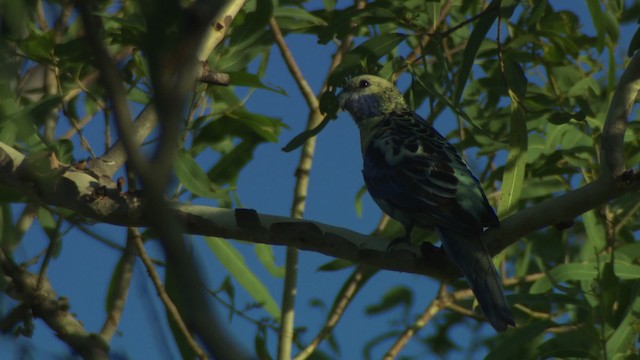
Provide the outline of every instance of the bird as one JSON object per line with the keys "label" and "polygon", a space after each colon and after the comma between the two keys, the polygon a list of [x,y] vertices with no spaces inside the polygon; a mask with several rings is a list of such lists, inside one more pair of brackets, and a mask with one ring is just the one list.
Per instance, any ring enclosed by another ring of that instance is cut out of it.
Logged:
{"label": "bird", "polygon": [[515,327],[515,322],[504,293],[501,280],[490,255],[481,238],[485,228],[499,228],[499,219],[490,205],[480,183],[456,149],[430,124],[409,108],[401,92],[390,82],[376,75],[364,74],[347,79],[338,96],[339,107],[350,114],[360,131],[360,139],[363,158],[363,176],[368,192],[382,211],[403,225],[405,234],[391,243],[409,242],[412,229],[416,226],[427,229],[435,229],[441,239],[442,247],[451,260],[462,272],[477,299],[484,315],[495,329],[500,332],[504,331],[510,326]]}

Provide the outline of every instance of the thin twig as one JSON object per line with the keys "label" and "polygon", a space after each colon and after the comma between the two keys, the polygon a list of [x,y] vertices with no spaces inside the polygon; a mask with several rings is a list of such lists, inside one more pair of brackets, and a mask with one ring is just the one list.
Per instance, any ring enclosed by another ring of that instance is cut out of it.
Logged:
{"label": "thin twig", "polygon": [[275,18],[271,18],[269,23],[276,43],[283,57],[289,71],[294,78],[310,110],[315,112],[318,107],[319,102],[316,96],[304,77],[293,56],[285,41],[279,26]]}
{"label": "thin twig", "polygon": [[[364,285],[378,270],[364,265],[358,265],[342,287],[336,298],[323,327],[314,338],[294,359],[297,360],[304,360],[310,356],[325,338],[329,336],[342,317],[348,307],[352,302],[358,292]],[[382,233],[386,227],[390,219],[388,215],[383,214],[372,235],[378,235]]]}
{"label": "thin twig", "polygon": [[141,259],[151,280],[155,287],[159,297],[163,303],[167,312],[176,325],[180,332],[184,337],[189,345],[200,359],[206,359],[207,356],[203,350],[195,340],[188,329],[181,316],[177,308],[167,293],[159,276],[149,256],[144,247],[140,234],[137,231],[130,234],[138,253],[139,258]]}
{"label": "thin twig", "polygon": [[459,23],[443,32],[435,32],[427,33],[428,36],[434,37],[438,37],[442,38],[446,37],[470,23],[475,21],[480,18],[491,12],[499,10],[499,6],[492,6],[490,5],[482,11],[466,20]]}
{"label": "thin twig", "polygon": [[[294,334],[295,302],[297,287],[298,248],[287,247],[286,254],[284,287],[282,295],[282,306],[277,354],[277,360],[287,360],[291,358],[291,346]],[[270,25],[274,38],[289,70],[295,80],[313,115],[309,119],[307,128],[314,128],[318,123],[318,101],[304,78],[284,40],[282,33],[275,18],[270,18]],[[296,182],[294,190],[294,198],[291,213],[291,218],[303,218],[307,194],[309,174],[313,156],[315,142],[313,138],[305,143],[296,173]]]}
{"label": "thin twig", "polygon": [[293,359],[296,360],[303,360],[308,358],[316,349],[323,340],[329,336],[358,292],[371,276],[379,270],[361,265],[356,267],[351,275],[341,289],[336,299],[322,328],[311,342]]}
{"label": "thin twig", "polygon": [[406,328],[396,341],[386,353],[383,359],[388,360],[395,359],[399,352],[418,331],[428,324],[432,318],[445,307],[450,300],[446,295],[446,287],[444,283],[441,283],[436,296],[423,312],[421,316],[412,324]]}
{"label": "thin twig", "polygon": [[[298,259],[298,248],[288,247],[286,252],[285,269],[285,282],[283,292],[281,327],[278,345],[278,359],[287,360],[291,359],[291,347],[293,336],[295,310],[295,301]],[[310,110],[307,122],[307,130],[317,127],[324,118],[319,110],[319,102],[317,97],[313,92],[296,63],[286,43],[275,18],[270,18],[270,26],[275,40],[291,74],[294,78]],[[291,211],[291,218],[302,218],[305,208],[311,167],[315,150],[316,138],[311,136],[302,147],[301,155],[296,172],[296,183],[294,189],[294,198]],[[324,81],[321,92],[325,91],[329,75],[340,62],[351,44],[351,37],[348,36],[333,57],[331,64]],[[358,1],[357,6],[363,7],[365,3]]]}
{"label": "thin twig", "polygon": [[51,235],[50,233],[50,241],[45,253],[42,264],[40,268],[37,285],[39,287],[46,276],[46,272],[51,259],[55,251],[58,247],[61,241],[61,237],[60,230],[63,222],[63,218],[61,215],[56,222],[56,226]]}

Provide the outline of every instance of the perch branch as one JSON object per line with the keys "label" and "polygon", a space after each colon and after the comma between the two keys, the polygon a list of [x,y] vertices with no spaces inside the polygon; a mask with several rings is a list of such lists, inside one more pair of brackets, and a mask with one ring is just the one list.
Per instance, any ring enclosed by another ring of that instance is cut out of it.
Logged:
{"label": "perch branch", "polygon": [[[459,272],[443,253],[422,252],[418,246],[410,246],[390,252],[386,252],[387,240],[360,234],[344,229],[315,222],[262,214],[240,209],[233,210],[182,204],[173,204],[173,213],[181,219],[187,233],[250,241],[278,245],[287,245],[389,270],[423,274],[442,279],[448,279],[459,276]],[[105,222],[122,226],[149,226],[141,215],[141,208],[144,198],[138,193],[123,193],[102,183],[91,171],[60,165],[37,175],[27,169],[25,156],[4,143],[0,143],[0,183],[37,201],[69,209],[83,216]],[[604,203],[640,188],[640,177],[634,172],[627,171],[611,178],[604,176],[577,189],[522,210],[503,220],[501,228],[487,231],[484,236],[490,250],[495,254],[523,236],[546,226],[552,226],[564,219],[571,219]],[[613,128],[609,123],[613,121],[627,121],[614,114],[629,114],[633,101],[621,102],[614,99],[636,97],[640,76],[640,61],[636,55],[623,75],[617,88],[611,106],[624,108],[611,109],[604,128]],[[621,142],[607,143],[610,139],[618,140],[617,136],[603,135],[604,160],[610,154],[620,152]]]}
{"label": "perch branch", "polygon": [[[423,251],[417,244],[387,252],[388,240],[374,236],[368,236],[345,229],[315,222],[257,213],[246,209],[225,209],[203,206],[175,203],[172,207],[174,216],[180,219],[185,232],[190,234],[212,236],[276,245],[285,245],[388,270],[422,274],[441,279],[456,278],[461,274],[442,251]],[[123,226],[149,226],[148,221],[142,216],[143,196],[137,192],[122,192],[99,183],[90,171],[61,166],[51,171],[44,181],[25,170],[25,156],[0,141],[0,183],[31,198],[35,201],[72,210],[78,214],[102,222]],[[504,220],[499,229],[493,229],[485,234],[489,248],[495,254],[526,234],[546,226],[553,226],[561,219],[571,219],[605,202],[640,188],[640,179],[633,174],[626,173],[612,182],[597,180],[578,189],[523,210]]]}

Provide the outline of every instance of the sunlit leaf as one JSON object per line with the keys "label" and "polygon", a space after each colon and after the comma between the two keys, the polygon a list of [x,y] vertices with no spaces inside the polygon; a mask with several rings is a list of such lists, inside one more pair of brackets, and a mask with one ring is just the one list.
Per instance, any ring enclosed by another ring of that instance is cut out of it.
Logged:
{"label": "sunlit leaf", "polygon": [[526,125],[526,115],[523,109],[518,105],[514,103],[512,105],[511,124],[509,154],[507,160],[503,176],[501,192],[498,208],[498,212],[499,218],[503,218],[513,212],[517,206],[521,194],[527,160],[527,141],[528,137]]}
{"label": "sunlit leaf", "polygon": [[255,244],[255,251],[258,258],[267,271],[273,276],[277,278],[284,278],[285,270],[284,266],[279,266],[276,264],[272,246],[267,244]]}
{"label": "sunlit leaf", "polygon": [[269,291],[247,265],[245,260],[241,254],[226,240],[219,238],[209,237],[205,237],[205,241],[220,262],[231,275],[254,299],[258,303],[273,317],[277,319],[280,317],[280,310],[276,302],[271,296]]}
{"label": "sunlit leaf", "polygon": [[554,284],[569,281],[594,280],[598,275],[597,265],[593,263],[569,263],[560,265],[549,271],[549,273],[544,277],[536,281],[529,290],[531,294],[536,294],[545,292],[550,290],[553,288]]}
{"label": "sunlit leaf", "polygon": [[314,128],[309,130],[306,130],[301,133],[297,135],[284,146],[281,150],[285,152],[290,152],[296,149],[301,146],[310,138],[315,136],[320,133],[329,122],[331,120],[326,116],[323,121]]}
{"label": "sunlit leaf", "polygon": [[186,151],[179,152],[175,162],[175,172],[182,185],[194,194],[198,196],[210,198],[217,198],[221,194],[217,193],[206,174],[192,156]]}

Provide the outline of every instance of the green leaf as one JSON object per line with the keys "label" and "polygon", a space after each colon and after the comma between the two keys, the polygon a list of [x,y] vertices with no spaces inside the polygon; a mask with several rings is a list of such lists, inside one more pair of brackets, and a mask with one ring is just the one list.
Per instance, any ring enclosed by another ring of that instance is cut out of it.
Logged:
{"label": "green leaf", "polygon": [[597,330],[592,326],[578,328],[564,333],[557,334],[553,337],[542,344],[538,347],[535,358],[539,359],[560,358],[564,359],[568,358],[591,359],[597,360],[601,358],[602,352],[600,345],[600,341],[596,341],[599,338]]}
{"label": "green leaf", "polygon": [[386,33],[369,39],[362,43],[347,54],[339,65],[335,69],[329,77],[328,85],[340,87],[347,77],[362,73],[362,69],[367,69],[378,61],[382,56],[387,55],[403,41],[407,38],[407,35],[398,33]]}
{"label": "green leaf", "polygon": [[55,233],[60,229],[58,229],[57,222],[52,215],[50,211],[43,207],[39,207],[37,210],[37,216],[39,225],[40,225],[51,241],[52,240],[59,235]]}
{"label": "green leaf", "polygon": [[529,291],[532,294],[537,294],[546,292],[552,289],[554,285],[562,282],[571,281],[592,280],[597,278],[598,274],[596,263],[570,263],[568,264],[563,264],[556,267],[548,272],[545,277],[538,279],[531,287]]}
{"label": "green leaf", "polygon": [[304,9],[297,7],[292,7],[289,6],[285,7],[280,7],[275,9],[274,16],[277,20],[279,25],[282,30],[298,31],[317,26],[326,26],[327,22],[321,18],[314,15]]}
{"label": "green leaf", "polygon": [[605,246],[606,236],[604,226],[598,217],[595,210],[590,210],[582,215],[586,236],[586,240],[580,249],[580,254],[579,258],[585,260],[590,259],[594,259],[597,251]]}
{"label": "green leaf", "polygon": [[587,77],[580,80],[572,86],[566,94],[567,96],[572,97],[582,97],[586,99],[594,98],[600,95],[600,87],[596,81],[596,80],[591,77]]}
{"label": "green leaf", "polygon": [[317,270],[320,271],[332,272],[333,271],[339,271],[354,266],[353,262],[347,260],[341,259],[334,259],[320,266]]}
{"label": "green leaf", "polygon": [[528,82],[523,69],[521,65],[513,60],[505,61],[505,77],[506,77],[509,89],[514,92],[517,96],[517,100],[522,100],[525,98]]}
{"label": "green leaf", "polygon": [[124,270],[124,266],[125,264],[122,257],[120,257],[113,271],[110,279],[106,297],[105,302],[105,311],[108,315],[113,309],[116,298],[119,294],[117,294],[117,285],[118,285],[117,281],[122,278],[122,274]]}
{"label": "green leaf", "polygon": [[386,292],[380,302],[374,305],[366,306],[365,313],[369,315],[374,315],[389,311],[397,307],[401,307],[407,310],[413,302],[413,295],[411,290],[404,286],[396,286]]}
{"label": "green leaf", "polygon": [[355,207],[357,215],[360,219],[362,216],[362,198],[367,192],[367,188],[366,186],[362,186],[355,196]]}
{"label": "green leaf", "polygon": [[283,95],[287,95],[285,91],[280,87],[272,87],[268,86],[263,83],[258,75],[245,72],[228,72],[230,79],[231,85],[263,89],[277,93]]}
{"label": "green leaf", "polygon": [[633,303],[627,309],[625,316],[623,320],[614,331],[612,335],[608,339],[606,343],[606,352],[609,358],[613,359],[616,354],[625,353],[632,344],[637,336],[638,313],[640,315],[640,296],[638,296],[638,285],[636,284],[634,290],[635,294]]}
{"label": "green leaf", "polygon": [[528,347],[535,346],[536,340],[537,337],[543,334],[546,329],[554,325],[552,322],[544,320],[545,321],[537,321],[517,328],[513,330],[509,330],[499,341],[497,345],[492,348],[485,358],[485,360],[493,360],[512,359],[517,358],[522,355],[523,352],[527,353]]}
{"label": "green leaf", "polygon": [[631,280],[640,279],[640,266],[620,259],[615,259],[614,264],[613,270],[616,276],[622,280]]}
{"label": "green leaf", "polygon": [[549,116],[548,121],[553,124],[558,125],[564,124],[568,122],[573,119],[579,121],[586,121],[586,114],[581,111],[577,112],[554,112]]}
{"label": "green leaf", "polygon": [[55,39],[56,33],[52,30],[44,32],[36,31],[30,32],[26,39],[18,42],[18,46],[26,56],[39,62],[50,63],[53,58],[53,53],[56,43]]}
{"label": "green leaf", "polygon": [[253,158],[253,152],[260,141],[253,141],[245,140],[236,146],[229,152],[223,155],[221,159],[211,168],[207,174],[208,178],[213,182],[219,185],[235,182],[240,172]]}
{"label": "green leaf", "polygon": [[227,270],[234,279],[254,298],[256,302],[262,305],[263,307],[274,319],[280,319],[280,310],[277,304],[271,296],[268,290],[251,270],[247,266],[245,260],[239,252],[226,240],[214,237],[205,237],[205,241],[211,250],[216,256],[220,262]]}
{"label": "green leaf", "polygon": [[526,116],[524,111],[512,98],[510,142],[509,152],[506,163],[502,181],[501,193],[498,208],[498,214],[499,218],[503,218],[509,215],[516,209],[521,194],[527,160],[527,144],[528,136],[526,124]]}
{"label": "green leaf", "polygon": [[277,278],[283,278],[285,273],[285,266],[279,266],[276,264],[272,246],[267,244],[256,244],[255,249],[256,255],[263,265],[271,275]]}
{"label": "green leaf", "polygon": [[244,125],[250,129],[256,134],[260,136],[268,142],[278,142],[278,138],[282,127],[288,127],[278,119],[259,114],[253,113],[246,111],[240,111],[233,114],[236,118],[234,120]]}
{"label": "green leaf", "polygon": [[176,176],[182,185],[195,195],[208,198],[218,198],[220,194],[216,190],[206,174],[191,155],[183,150],[179,152],[174,165]]}
{"label": "green leaf", "polygon": [[5,251],[9,253],[19,244],[22,239],[22,235],[19,231],[13,224],[12,211],[12,205],[8,203],[2,203],[0,206],[0,233],[2,236],[0,239],[0,244]]}
{"label": "green leaf", "polygon": [[325,117],[322,122],[312,129],[303,131],[303,132],[297,135],[284,146],[281,150],[285,152],[290,152],[296,149],[304,144],[310,138],[315,136],[323,130],[329,122],[331,120],[327,117]]}
{"label": "green leaf", "polygon": [[255,337],[254,340],[254,348],[256,352],[257,358],[261,360],[271,360],[272,358],[269,352],[267,347],[267,343],[264,335],[260,332],[258,332]]}
{"label": "green leaf", "polygon": [[[480,18],[475,25],[463,52],[462,62],[458,71],[458,75],[454,90],[453,99],[453,104],[458,107],[466,84],[471,72],[471,70],[481,45],[486,38],[489,31],[493,25],[498,15],[498,11],[490,11]],[[497,8],[501,2],[500,0],[494,0],[487,6],[489,7]]]}

